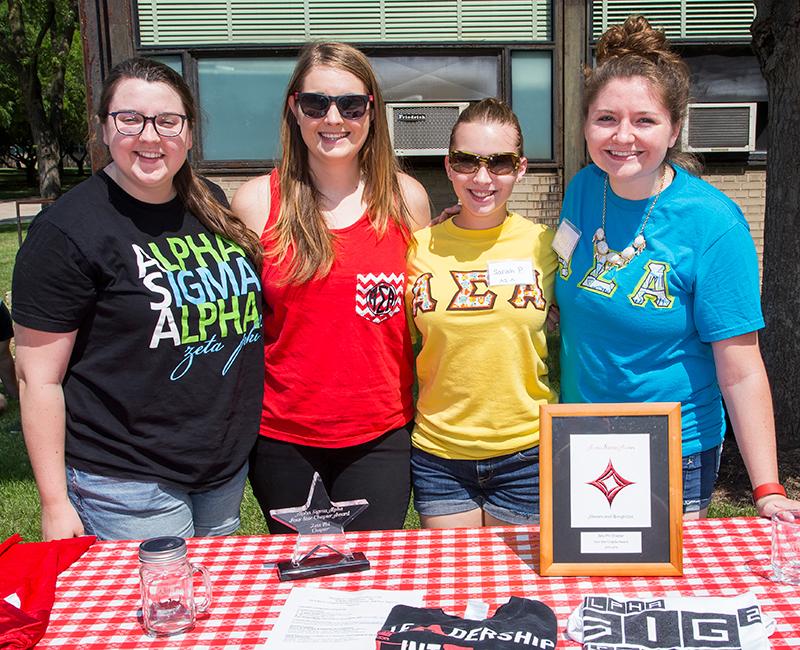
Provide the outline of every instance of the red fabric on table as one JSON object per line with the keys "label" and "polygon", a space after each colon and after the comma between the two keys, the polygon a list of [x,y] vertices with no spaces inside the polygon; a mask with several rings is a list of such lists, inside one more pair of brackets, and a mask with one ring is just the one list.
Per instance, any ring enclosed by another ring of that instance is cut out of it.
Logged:
{"label": "red fabric on table", "polygon": [[[95,537],[90,536],[46,542],[24,543],[19,535],[14,534],[0,545],[0,648],[31,648],[37,643],[46,630],[54,600],[57,576],[79,558],[95,542]],[[21,602],[19,608],[5,601],[6,597],[15,593]]]}
{"label": "red fabric on table", "polygon": [[347,535],[353,549],[363,551],[372,564],[370,571],[330,576],[295,583],[279,581],[274,568],[262,564],[290,558],[295,538],[288,536],[201,538],[188,540],[190,561],[204,564],[211,573],[215,599],[207,618],[200,620],[193,631],[163,640],[144,636],[137,614],[140,606],[137,551],[138,542],[99,542],[59,578],[51,622],[38,648],[80,648],[84,650],[167,648],[205,649],[231,648],[251,650],[265,641],[291,589],[296,585],[347,590],[372,589],[425,589],[425,607],[442,607],[446,612],[462,616],[468,599],[477,598],[489,604],[491,613],[512,595],[538,599],[553,609],[558,619],[559,647],[580,648],[579,644],[567,639],[564,632],[569,614],[586,595],[611,593],[643,597],[666,595],[727,596],[754,591],[763,611],[776,619],[777,629],[770,638],[773,648],[800,648],[800,587],[770,582],[770,523],[767,519],[735,518],[684,523],[684,575],[679,577],[608,577],[576,578],[542,577],[538,575],[539,540],[537,527],[514,527],[487,529],[358,532]]}

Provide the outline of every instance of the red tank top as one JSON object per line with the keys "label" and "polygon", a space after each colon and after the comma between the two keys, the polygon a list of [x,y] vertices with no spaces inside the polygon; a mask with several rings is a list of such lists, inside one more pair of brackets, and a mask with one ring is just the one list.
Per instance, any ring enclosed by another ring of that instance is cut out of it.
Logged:
{"label": "red tank top", "polygon": [[[264,298],[265,378],[261,434],[282,441],[309,446],[335,448],[352,446],[369,441],[412,420],[413,353],[403,302],[407,245],[399,227],[391,223],[383,237],[378,236],[365,213],[355,224],[335,231],[335,260],[329,275],[298,285],[277,283],[288,264],[288,259],[279,265],[266,261],[261,272]],[[276,219],[281,204],[277,171],[270,175],[271,206],[267,224]],[[268,242],[262,233],[262,246]]]}

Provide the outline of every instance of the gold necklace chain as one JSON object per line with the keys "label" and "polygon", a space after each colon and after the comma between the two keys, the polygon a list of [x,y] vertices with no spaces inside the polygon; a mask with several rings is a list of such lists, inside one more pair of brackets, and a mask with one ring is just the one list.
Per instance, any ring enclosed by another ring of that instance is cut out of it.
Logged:
{"label": "gold necklace chain", "polygon": [[609,183],[609,175],[605,174],[604,181],[601,226],[595,233],[593,239],[596,256],[599,262],[622,268],[630,262],[635,256],[640,254],[647,247],[643,232],[664,188],[668,171],[668,165],[665,165],[661,178],[659,188],[648,210],[641,226],[632,243],[619,253],[607,254],[610,252],[605,237],[605,232],[607,197],[607,191]]}

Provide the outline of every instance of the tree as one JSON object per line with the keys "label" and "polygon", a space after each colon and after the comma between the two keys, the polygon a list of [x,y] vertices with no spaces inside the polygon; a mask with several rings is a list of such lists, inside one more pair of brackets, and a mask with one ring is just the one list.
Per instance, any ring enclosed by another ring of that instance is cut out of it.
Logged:
{"label": "tree", "polygon": [[61,131],[61,150],[62,160],[74,163],[78,168],[78,174],[83,175],[88,156],[87,142],[90,136],[87,119],[86,97],[83,67],[83,57],[81,44],[79,39],[75,39],[70,53],[70,57],[66,71],[62,130]]}
{"label": "tree", "polygon": [[36,154],[31,137],[28,123],[20,118],[16,113],[10,123],[2,125],[0,129],[0,159],[4,165],[24,169],[26,176],[26,184],[31,187],[31,195],[37,185],[36,172]]}
{"label": "tree", "polygon": [[0,60],[10,67],[18,80],[23,108],[29,122],[33,141],[36,147],[40,196],[54,199],[60,192],[60,180],[59,167],[61,159],[60,147],[66,70],[73,38],[77,26],[78,0],[6,0],[0,14]]}
{"label": "tree", "polygon": [[783,447],[800,444],[800,339],[797,331],[800,312],[800,294],[796,288],[800,268],[797,255],[800,248],[800,158],[796,155],[800,147],[800,73],[800,0],[755,0],[757,16],[751,27],[753,46],[768,88],[768,124],[769,146],[767,161],[766,211],[765,218],[763,288],[762,297],[767,327],[761,341],[762,350],[772,386],[778,436]]}
{"label": "tree", "polygon": [[29,125],[23,111],[19,110],[20,100],[20,93],[16,78],[8,66],[0,65],[0,163],[12,167],[23,168],[26,173],[27,184],[33,189],[37,185],[36,178],[36,157]]}

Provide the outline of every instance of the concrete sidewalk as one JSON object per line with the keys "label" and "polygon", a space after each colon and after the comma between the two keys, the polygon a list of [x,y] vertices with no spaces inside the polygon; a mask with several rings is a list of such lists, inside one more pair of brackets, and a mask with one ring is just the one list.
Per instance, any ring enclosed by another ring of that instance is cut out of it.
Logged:
{"label": "concrete sidewalk", "polygon": [[[16,199],[0,201],[0,225],[11,224],[16,224]],[[20,215],[23,222],[28,223],[41,209],[41,204],[37,203],[31,204],[20,204]],[[24,201],[37,201],[42,200],[38,197],[29,197],[21,200]]]}

